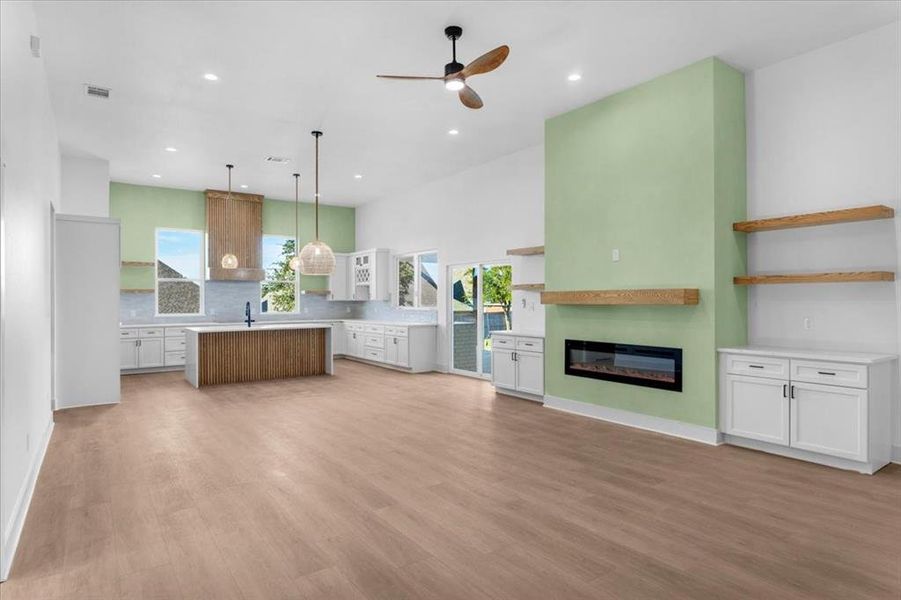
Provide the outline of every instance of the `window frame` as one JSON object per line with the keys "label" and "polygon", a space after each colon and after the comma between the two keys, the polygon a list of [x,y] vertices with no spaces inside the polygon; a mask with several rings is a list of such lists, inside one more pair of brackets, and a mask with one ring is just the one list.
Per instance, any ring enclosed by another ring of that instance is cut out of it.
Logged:
{"label": "window frame", "polygon": [[[298,314],[300,311],[300,298],[301,294],[300,285],[300,275],[299,271],[294,271],[294,285],[295,301],[293,309],[289,311],[278,311],[270,310],[263,313],[262,304],[264,299],[263,292],[263,286],[267,280],[264,274],[264,279],[259,282],[259,293],[258,310],[260,315],[285,315]],[[299,244],[297,239],[290,235],[286,235],[270,233],[263,233],[261,237],[261,246],[265,244],[265,237],[276,237],[288,239],[294,239],[296,249]],[[267,265],[263,265],[263,269],[265,273],[267,269]],[[288,281],[281,281],[277,283],[288,283]]]}
{"label": "window frame", "polygon": [[[207,252],[206,245],[206,232],[200,229],[165,227],[155,227],[154,232],[154,313],[156,317],[170,317],[205,316],[205,285],[207,272],[206,259]],[[199,262],[200,278],[160,278],[158,265],[159,261],[159,232],[195,233],[200,235]],[[199,283],[199,303],[198,312],[186,313],[159,313],[159,286],[160,282],[182,282],[187,281]]]}
{"label": "window frame", "polygon": [[[393,258],[393,307],[404,310],[427,311],[437,311],[440,300],[440,282],[436,280],[436,306],[421,306],[421,258],[426,255],[435,255],[439,274],[440,272],[440,257],[437,250],[431,249],[413,252],[398,253]],[[400,296],[400,275],[399,271],[401,261],[408,261],[412,259],[414,269],[413,292],[413,306],[403,306],[399,304]]]}

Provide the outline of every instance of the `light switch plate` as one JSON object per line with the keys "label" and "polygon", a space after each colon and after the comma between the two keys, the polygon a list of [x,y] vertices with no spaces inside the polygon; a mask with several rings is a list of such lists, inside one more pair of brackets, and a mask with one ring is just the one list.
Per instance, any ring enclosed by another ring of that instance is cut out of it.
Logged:
{"label": "light switch plate", "polygon": [[612,250],[612,261],[615,262],[619,262],[620,260],[620,251],[617,247]]}

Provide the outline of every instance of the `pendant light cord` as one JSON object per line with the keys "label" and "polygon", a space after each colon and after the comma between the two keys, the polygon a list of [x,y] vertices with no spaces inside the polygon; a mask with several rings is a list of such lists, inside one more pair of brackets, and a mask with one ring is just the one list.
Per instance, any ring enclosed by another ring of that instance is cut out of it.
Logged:
{"label": "pendant light cord", "polygon": [[315,161],[315,237],[318,242],[319,240],[319,221],[318,217],[319,213],[319,137],[323,134],[319,133],[318,135],[315,135],[316,152]]}
{"label": "pendant light cord", "polygon": [[230,210],[230,199],[232,183],[232,173],[233,165],[227,164],[226,166],[228,170],[228,193],[227,193],[225,210],[226,214],[225,217],[226,235],[225,254],[230,254],[230,222],[229,218]]}
{"label": "pendant light cord", "polygon": [[295,242],[295,256],[299,256],[299,226],[298,213],[299,191],[299,180],[300,174],[295,172],[294,176],[295,180]]}

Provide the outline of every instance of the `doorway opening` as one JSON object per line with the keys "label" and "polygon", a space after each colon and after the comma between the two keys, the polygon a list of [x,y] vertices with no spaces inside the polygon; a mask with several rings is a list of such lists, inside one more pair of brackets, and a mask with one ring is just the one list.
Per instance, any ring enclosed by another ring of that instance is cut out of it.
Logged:
{"label": "doorway opening", "polygon": [[501,261],[450,266],[448,276],[452,285],[448,286],[450,365],[450,372],[474,377],[489,378],[491,374],[491,332],[512,330],[512,268],[509,263]]}

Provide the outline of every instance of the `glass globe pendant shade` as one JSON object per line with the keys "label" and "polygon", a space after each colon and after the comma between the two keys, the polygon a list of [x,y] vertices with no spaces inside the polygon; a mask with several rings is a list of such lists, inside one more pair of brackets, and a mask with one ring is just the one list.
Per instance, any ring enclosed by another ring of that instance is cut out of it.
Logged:
{"label": "glass globe pendant shade", "polygon": [[295,255],[290,259],[289,264],[289,268],[295,272],[299,270],[301,266],[301,260],[299,256]]}
{"label": "glass globe pendant shade", "polygon": [[227,269],[236,269],[238,265],[238,260],[236,256],[230,253],[228,253],[222,256],[221,263],[222,268]]}
{"label": "glass globe pendant shade", "polygon": [[334,272],[336,261],[333,251],[328,245],[321,241],[317,240],[305,245],[301,251],[299,258],[300,262],[300,272],[305,275],[330,275]]}

